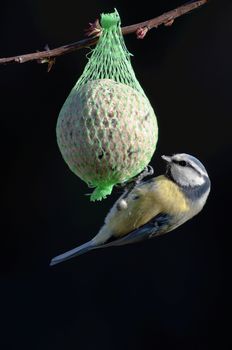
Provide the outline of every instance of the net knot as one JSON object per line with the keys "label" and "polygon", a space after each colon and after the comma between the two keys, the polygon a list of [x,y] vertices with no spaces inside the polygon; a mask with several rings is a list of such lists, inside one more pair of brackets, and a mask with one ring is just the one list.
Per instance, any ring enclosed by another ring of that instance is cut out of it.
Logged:
{"label": "net knot", "polygon": [[115,8],[115,12],[111,13],[106,13],[101,14],[101,27],[104,29],[111,29],[118,26],[120,23],[120,17],[116,9]]}

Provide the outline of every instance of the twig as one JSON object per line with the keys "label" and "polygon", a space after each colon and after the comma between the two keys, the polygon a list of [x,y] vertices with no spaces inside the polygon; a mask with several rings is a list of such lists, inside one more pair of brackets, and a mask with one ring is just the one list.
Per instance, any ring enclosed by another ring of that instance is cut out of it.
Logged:
{"label": "twig", "polygon": [[[0,64],[17,63],[24,63],[30,61],[37,60],[38,63],[48,63],[51,70],[51,67],[54,62],[54,58],[77,50],[91,46],[97,43],[100,32],[99,29],[97,35],[88,38],[66,45],[53,49],[52,50],[47,47],[45,51],[43,51],[27,54],[4,58],[0,58]],[[172,25],[175,19],[207,3],[209,0],[200,0],[198,1],[192,1],[185,4],[173,10],[167,12],[155,18],[139,23],[130,26],[122,27],[122,31],[123,35],[131,34],[136,32],[137,38],[142,39],[150,29],[155,28],[162,24],[168,26]]]}

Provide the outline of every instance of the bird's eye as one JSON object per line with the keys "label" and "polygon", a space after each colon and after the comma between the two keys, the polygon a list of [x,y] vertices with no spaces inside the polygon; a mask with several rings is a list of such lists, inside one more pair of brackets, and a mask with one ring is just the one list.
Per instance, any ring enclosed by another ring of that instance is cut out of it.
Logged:
{"label": "bird's eye", "polygon": [[179,161],[179,165],[184,167],[188,164],[187,163],[186,161]]}

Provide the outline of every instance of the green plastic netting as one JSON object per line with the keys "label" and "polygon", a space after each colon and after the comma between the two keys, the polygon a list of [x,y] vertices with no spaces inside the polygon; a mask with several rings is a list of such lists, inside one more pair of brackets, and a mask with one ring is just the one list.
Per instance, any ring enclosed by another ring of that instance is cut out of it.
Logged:
{"label": "green plastic netting", "polygon": [[135,76],[130,60],[130,54],[125,45],[120,26],[120,18],[116,10],[110,14],[102,14],[101,21],[102,32],[98,42],[81,76],[70,93],[61,110],[58,118],[56,131],[58,144],[63,157],[70,169],[91,187],[96,187],[91,196],[91,200],[100,200],[110,194],[114,185],[128,180],[141,172],[149,162],[155,150],[158,137],[158,128],[155,114],[143,90]]}

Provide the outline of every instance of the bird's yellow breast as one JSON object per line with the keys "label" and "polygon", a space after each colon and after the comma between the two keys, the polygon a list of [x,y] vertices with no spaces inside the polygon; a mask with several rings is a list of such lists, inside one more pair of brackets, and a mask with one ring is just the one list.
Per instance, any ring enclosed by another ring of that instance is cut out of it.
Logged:
{"label": "bird's yellow breast", "polygon": [[156,178],[154,182],[154,187],[155,187],[153,191],[151,191],[151,195],[155,203],[160,205],[161,211],[166,212],[172,215],[177,214],[181,212],[185,212],[189,210],[189,204],[184,194],[179,187],[179,186],[165,176],[162,175]]}
{"label": "bird's yellow breast", "polygon": [[[166,177],[162,175],[151,180],[136,186],[127,196],[122,196],[115,204],[105,219],[105,224],[100,232],[106,231],[106,235],[111,234],[118,237],[123,236],[135,229],[144,225],[160,213],[172,215],[177,215],[185,212],[189,210],[188,202],[183,193],[177,185]],[[120,201],[124,202],[120,209]]]}

